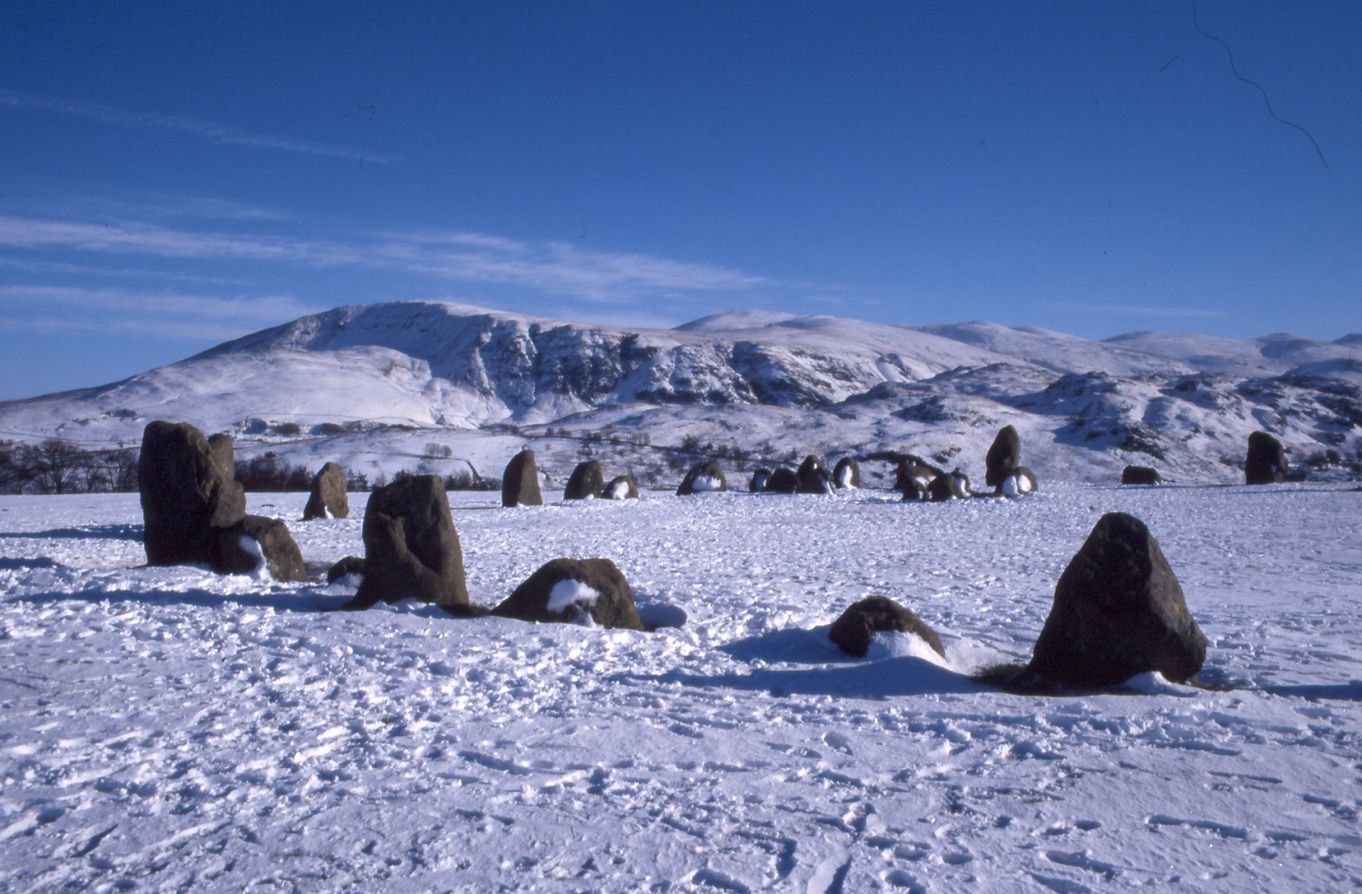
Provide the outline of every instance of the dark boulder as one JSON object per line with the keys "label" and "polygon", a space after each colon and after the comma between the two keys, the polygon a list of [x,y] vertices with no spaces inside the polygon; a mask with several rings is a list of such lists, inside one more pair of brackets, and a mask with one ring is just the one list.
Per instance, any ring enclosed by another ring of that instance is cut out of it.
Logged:
{"label": "dark boulder", "polygon": [[1278,483],[1285,480],[1287,467],[1283,445],[1275,438],[1262,431],[1255,431],[1249,435],[1247,456],[1245,466],[1245,483],[1251,485]]}
{"label": "dark boulder", "polygon": [[793,494],[798,490],[798,475],[792,468],[781,466],[772,472],[766,483],[766,491],[778,493]]}
{"label": "dark boulder", "polygon": [[1056,588],[1052,608],[1033,652],[1028,672],[1044,681],[1066,685],[1099,687],[1117,684],[1137,674],[1156,670],[1172,681],[1183,682],[1196,675],[1205,658],[1206,640],[1187,609],[1181,587],[1152,535],[1142,521],[1123,513],[1109,513],[1101,518],[1061,576]]}
{"label": "dark boulder", "polygon": [[525,448],[515,455],[506,466],[502,479],[502,507],[529,506],[538,506],[543,504],[535,453],[530,448]]}
{"label": "dark boulder", "polygon": [[927,501],[931,499],[931,493],[928,485],[924,485],[919,479],[910,476],[902,479],[896,488],[903,496],[904,501]]}
{"label": "dark boulder", "polygon": [[697,463],[690,469],[679,486],[676,495],[681,496],[713,491],[720,492],[727,490],[726,478],[718,462],[710,461]]}
{"label": "dark boulder", "polygon": [[1034,474],[1030,469],[1024,466],[1018,466],[1002,480],[996,491],[1000,495],[1013,498],[1036,492],[1038,488],[1038,483]]}
{"label": "dark boulder", "polygon": [[580,463],[575,467],[566,486],[564,494],[564,500],[571,500],[594,499],[600,495],[604,482],[602,469],[598,461],[589,460]]}
{"label": "dark boulder", "polygon": [[835,464],[832,476],[833,482],[836,487],[847,489],[859,489],[861,485],[861,475],[859,465],[852,457],[844,457]]}
{"label": "dark boulder", "polygon": [[765,491],[771,474],[770,470],[763,468],[758,468],[753,473],[749,481],[749,492],[758,493]]}
{"label": "dark boulder", "polygon": [[527,579],[504,601],[492,610],[492,614],[531,622],[590,623],[606,628],[645,629],[637,611],[631,589],[623,574],[614,563],[606,559],[577,559],[559,558],[546,563]]}
{"label": "dark boulder", "polygon": [[971,495],[968,477],[962,472],[957,469],[947,474],[940,475],[933,479],[928,486],[928,492],[932,501],[946,501],[954,499],[965,499]]}
{"label": "dark boulder", "polygon": [[910,454],[907,459],[899,461],[896,468],[896,478],[894,489],[903,492],[905,499],[927,498],[913,496],[913,494],[928,494],[930,485],[932,481],[947,474],[942,470]]}
{"label": "dark boulder", "polygon": [[636,480],[632,475],[627,474],[616,477],[603,487],[601,494],[602,499],[615,500],[638,499],[639,492]]}
{"label": "dark boulder", "polygon": [[234,574],[252,574],[264,569],[277,581],[303,581],[308,577],[301,552],[284,521],[279,519],[247,514],[231,526],[215,528],[216,546],[213,566],[216,571]]}
{"label": "dark boulder", "polygon": [[366,510],[362,533],[365,550],[363,581],[350,607],[365,608],[379,601],[393,602],[406,598],[413,598],[447,607],[469,605],[460,541],[453,523],[443,481],[438,476],[426,475],[401,478],[372,492]]}
{"label": "dark boulder", "polygon": [[986,455],[986,486],[999,489],[1005,480],[1020,464],[1021,441],[1019,435],[1013,426],[1007,425],[998,432]]}
{"label": "dark boulder", "polygon": [[344,470],[339,464],[327,461],[312,479],[310,495],[304,510],[303,521],[321,518],[348,518],[349,508]]}
{"label": "dark boulder", "polygon": [[937,634],[911,611],[884,596],[872,596],[854,603],[839,616],[830,629],[829,636],[847,655],[854,657],[865,657],[874,633],[884,631],[905,632],[921,638],[933,651],[944,657],[945,653]]}
{"label": "dark boulder", "polygon": [[1122,472],[1121,484],[1126,485],[1156,485],[1162,483],[1161,475],[1154,469],[1149,467],[1127,465]]}
{"label": "dark boulder", "polygon": [[328,583],[333,583],[341,578],[351,575],[364,576],[365,564],[363,558],[356,556],[346,556],[331,566],[326,573]]}
{"label": "dark boulder", "polygon": [[833,489],[830,476],[823,464],[817,457],[810,455],[803,460],[796,473],[798,481],[798,492],[809,494],[826,494],[831,493]]}
{"label": "dark boulder", "polygon": [[232,526],[245,515],[246,500],[243,487],[235,481],[231,437],[215,435],[212,444],[199,430],[190,424],[154,421],[145,427],[138,466],[140,499],[144,518],[144,544],[149,565],[170,565],[193,562],[213,563],[216,545],[215,528]]}

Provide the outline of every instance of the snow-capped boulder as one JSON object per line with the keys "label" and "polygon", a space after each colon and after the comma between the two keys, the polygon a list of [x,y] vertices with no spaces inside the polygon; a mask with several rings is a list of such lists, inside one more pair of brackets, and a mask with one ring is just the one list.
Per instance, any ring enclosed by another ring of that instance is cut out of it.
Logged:
{"label": "snow-capped boulder", "polygon": [[1141,521],[1125,513],[1109,513],[1101,518],[1061,576],[1056,588],[1052,608],[1034,650],[1028,671],[1042,681],[1075,686],[1111,686],[1143,672],[1158,671],[1171,681],[1183,682],[1196,675],[1205,658],[1206,640],[1187,608],[1182,589],[1152,534]]}
{"label": "snow-capped boulder", "polygon": [[770,470],[763,467],[755,470],[749,480],[749,492],[754,493],[759,493],[765,491],[771,474]]}
{"label": "snow-capped boulder", "polygon": [[580,463],[575,467],[566,486],[564,494],[564,500],[571,500],[594,499],[600,495],[604,482],[602,469],[598,461],[589,460]]}
{"label": "snow-capped boulder", "polygon": [[1248,448],[1245,466],[1245,484],[1252,485],[1282,482],[1285,478],[1287,467],[1283,445],[1274,437],[1262,431],[1253,431],[1248,438]]}
{"label": "snow-capped boulder", "polygon": [[534,622],[587,623],[609,628],[645,629],[636,609],[631,588],[620,569],[609,559],[581,559],[557,558],[543,565],[527,579],[505,600],[492,610],[493,615]]}
{"label": "snow-capped boulder", "polygon": [[633,475],[625,474],[614,478],[603,487],[601,494],[602,499],[614,500],[637,499],[639,494],[637,482]]}
{"label": "snow-capped boulder", "polygon": [[798,481],[798,492],[809,494],[828,494],[833,492],[831,477],[820,459],[810,454],[803,460],[796,473]]}
{"label": "snow-capped boulder", "polygon": [[832,476],[833,483],[836,487],[844,489],[859,489],[861,485],[861,477],[859,465],[852,457],[843,457],[835,465]]}
{"label": "snow-capped boulder", "polygon": [[536,456],[533,450],[525,448],[515,455],[506,466],[502,479],[502,507],[529,506],[538,506],[543,504],[539,481]]}
{"label": "snow-capped boulder", "polygon": [[865,657],[875,632],[893,631],[909,633],[923,640],[933,651],[944,657],[944,650],[937,633],[913,613],[886,596],[871,596],[852,604],[834,621],[828,636],[850,657]]}
{"label": "snow-capped boulder", "polygon": [[144,520],[144,544],[149,565],[170,565],[195,562],[213,563],[217,538],[214,529],[231,526],[245,515],[246,500],[243,487],[235,481],[231,439],[224,435],[210,441],[192,424],[151,421],[144,430],[138,468],[140,497]]}
{"label": "snow-capped boulder", "polygon": [[766,482],[766,491],[771,492],[789,494],[795,493],[798,488],[798,475],[792,468],[782,466],[774,470]]}
{"label": "snow-capped boulder", "polygon": [[305,507],[303,517],[304,521],[321,518],[348,518],[349,508],[345,474],[341,466],[334,462],[326,462],[313,478],[309,498]]}
{"label": "snow-capped boulder", "polygon": [[1156,485],[1162,483],[1162,478],[1158,471],[1149,467],[1128,465],[1123,469],[1121,481],[1122,485]]}
{"label": "snow-capped boulder", "polygon": [[409,597],[447,607],[467,606],[469,602],[460,543],[452,518],[443,482],[437,475],[405,477],[372,491],[368,502],[362,532],[365,549],[363,581],[349,607],[366,608],[380,601],[395,602]]}
{"label": "snow-capped boulder", "polygon": [[216,540],[216,553],[213,564],[215,570],[223,573],[250,574],[266,571],[274,579],[282,581],[303,581],[308,577],[301,551],[284,521],[274,518],[247,514],[231,526],[215,528]]}
{"label": "snow-capped boulder", "polygon": [[1005,479],[1011,475],[1020,464],[1021,443],[1019,434],[1011,424],[998,431],[986,455],[986,473],[985,482],[986,486],[995,488],[995,492],[1000,493]]}
{"label": "snow-capped boulder", "polygon": [[718,463],[714,461],[695,463],[679,485],[676,495],[681,496],[707,492],[721,492],[727,490],[726,479],[722,470]]}
{"label": "snow-capped boulder", "polygon": [[950,473],[939,475],[932,480],[928,486],[928,492],[932,501],[946,501],[954,499],[965,499],[971,495],[969,479],[964,473],[957,469]]}
{"label": "snow-capped boulder", "polygon": [[997,494],[1011,498],[1015,498],[1038,491],[1038,483],[1034,474],[1030,469],[1024,466],[1018,466],[1005,476],[996,490]]}

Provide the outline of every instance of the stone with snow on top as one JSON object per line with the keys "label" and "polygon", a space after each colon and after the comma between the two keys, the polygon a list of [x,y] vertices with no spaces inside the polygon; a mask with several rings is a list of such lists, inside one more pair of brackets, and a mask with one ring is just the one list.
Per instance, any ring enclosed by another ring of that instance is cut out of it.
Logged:
{"label": "stone with snow on top", "polygon": [[1287,465],[1283,446],[1276,438],[1262,431],[1255,431],[1249,435],[1245,471],[1245,482],[1249,485],[1276,483],[1282,482],[1286,478]]}
{"label": "stone with snow on top", "polygon": [[231,526],[215,528],[216,548],[213,566],[216,571],[234,574],[248,574],[267,571],[270,576],[279,581],[302,581],[308,578],[302,554],[286,523],[280,519],[247,514]]}
{"label": "stone with snow on top", "polygon": [[1162,483],[1161,475],[1154,469],[1149,467],[1128,465],[1123,469],[1121,481],[1122,485],[1156,485]]}
{"label": "stone with snow on top", "polygon": [[749,492],[754,493],[760,493],[766,490],[767,483],[771,475],[771,471],[763,467],[755,470],[749,480]]}
{"label": "stone with snow on top", "polygon": [[831,478],[821,460],[817,456],[809,455],[803,460],[796,473],[798,481],[798,492],[809,494],[830,494],[833,490]]}
{"label": "stone with snow on top", "polygon": [[365,567],[363,558],[351,555],[343,558],[335,563],[327,570],[327,583],[333,583],[342,578],[353,575],[359,577],[363,576]]}
{"label": "stone with snow on top", "polygon": [[1038,491],[1038,483],[1034,474],[1030,469],[1024,466],[1018,466],[1002,480],[997,489],[997,493],[1005,497],[1014,498]]}
{"label": "stone with snow on top", "polygon": [[215,528],[232,526],[245,515],[246,501],[243,486],[235,481],[231,437],[215,436],[212,443],[191,424],[158,421],[150,422],[144,430],[138,467],[140,499],[144,518],[144,545],[149,565],[170,565],[193,562],[213,563],[216,546]]}
{"label": "stone with snow on top", "polygon": [[533,450],[526,448],[516,454],[506,466],[502,479],[502,507],[531,506],[541,506],[543,502],[538,475],[536,455]]}
{"label": "stone with snow on top", "polygon": [[832,476],[834,486],[845,489],[859,489],[861,485],[861,477],[859,465],[852,457],[843,457],[835,465]]}
{"label": "stone with snow on top", "polygon": [[601,494],[602,499],[615,500],[636,499],[640,496],[636,480],[633,475],[625,474],[614,478],[603,487]]}
{"label": "stone with snow on top", "polygon": [[303,517],[304,521],[321,518],[348,518],[349,508],[345,474],[341,466],[334,462],[326,462],[312,480],[309,498],[305,507]]}
{"label": "stone with snow on top", "polygon": [[798,490],[798,475],[792,468],[782,466],[775,469],[767,480],[765,490],[769,492],[792,494]]}
{"label": "stone with snow on top", "polygon": [[679,496],[689,495],[706,492],[721,492],[727,490],[726,479],[722,470],[718,463],[714,461],[696,463],[688,472],[675,493]]}
{"label": "stone with snow on top", "polygon": [[937,633],[913,613],[886,596],[870,596],[849,606],[834,622],[828,636],[850,657],[865,657],[874,633],[888,631],[908,633],[922,639],[936,654],[946,657]]}
{"label": "stone with snow on top", "polygon": [[379,601],[394,602],[407,598],[414,598],[446,607],[468,606],[469,601],[460,542],[453,522],[443,481],[437,475],[403,477],[373,491],[368,501],[362,532],[365,549],[363,581],[348,608],[366,608]]}
{"label": "stone with snow on top", "polygon": [[564,494],[564,500],[573,500],[594,499],[600,495],[604,482],[603,474],[599,461],[589,460],[580,463],[575,467],[566,486]]}
{"label": "stone with snow on top", "polygon": [[986,455],[986,472],[985,485],[997,489],[1002,487],[1004,481],[1020,464],[1021,443],[1019,434],[1012,425],[1007,425],[998,432]]}
{"label": "stone with snow on top", "polygon": [[1052,608],[1033,651],[1028,671],[1043,681],[1074,686],[1108,686],[1154,670],[1175,682],[1185,682],[1197,673],[1205,658],[1206,640],[1187,608],[1180,585],[1151,532],[1141,521],[1125,513],[1109,513],[1101,518],[1061,576],[1056,587]]}
{"label": "stone with snow on top", "polygon": [[619,568],[609,559],[580,559],[558,558],[543,565],[514,590],[509,597],[491,611],[493,615],[534,622],[589,623],[608,628],[645,629],[636,608],[631,588]]}
{"label": "stone with snow on top", "polygon": [[925,484],[919,479],[910,476],[902,479],[895,488],[903,495],[903,501],[927,501],[931,499],[929,484]]}
{"label": "stone with snow on top", "polygon": [[932,501],[948,501],[954,499],[965,499],[971,495],[969,480],[965,474],[958,469],[946,474],[940,475],[933,479],[928,486],[928,492]]}

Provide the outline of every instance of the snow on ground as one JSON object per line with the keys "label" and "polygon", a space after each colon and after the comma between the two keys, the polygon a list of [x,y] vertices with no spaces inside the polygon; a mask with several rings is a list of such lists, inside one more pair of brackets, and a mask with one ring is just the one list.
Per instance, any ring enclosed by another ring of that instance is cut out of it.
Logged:
{"label": "snow on ground", "polygon": [[[473,599],[492,605],[554,556],[609,557],[628,575],[643,612],[686,621],[649,634],[488,618],[458,621],[416,604],[339,614],[354,584],[323,585],[326,565],[361,550],[362,495],[354,495],[350,519],[299,522],[306,495],[251,495],[251,511],[286,517],[314,572],[310,583],[283,584],[189,568],[145,568],[136,495],[0,498],[0,890],[917,891],[1338,891],[1362,886],[1362,611],[1362,492],[1306,486],[1130,489],[1050,485],[1023,500],[916,505],[873,490],[829,497],[724,493],[501,510],[484,495],[453,495]],[[1135,513],[1155,532],[1210,643],[1204,676],[1225,690],[1193,689],[1146,675],[1123,694],[1043,698],[986,691],[957,672],[1030,654],[1060,572],[1104,511]],[[943,635],[949,668],[898,636],[876,644],[867,660],[844,660],[826,638],[826,627],[847,604],[875,592],[901,600]]]}

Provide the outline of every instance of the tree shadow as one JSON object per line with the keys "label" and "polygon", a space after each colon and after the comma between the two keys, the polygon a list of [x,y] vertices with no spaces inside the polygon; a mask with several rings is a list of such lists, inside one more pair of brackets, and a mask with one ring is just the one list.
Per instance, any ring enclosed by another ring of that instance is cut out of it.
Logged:
{"label": "tree shadow", "polygon": [[124,540],[143,541],[144,526],[139,524],[111,524],[57,529],[33,532],[0,532],[0,539],[35,539]]}

